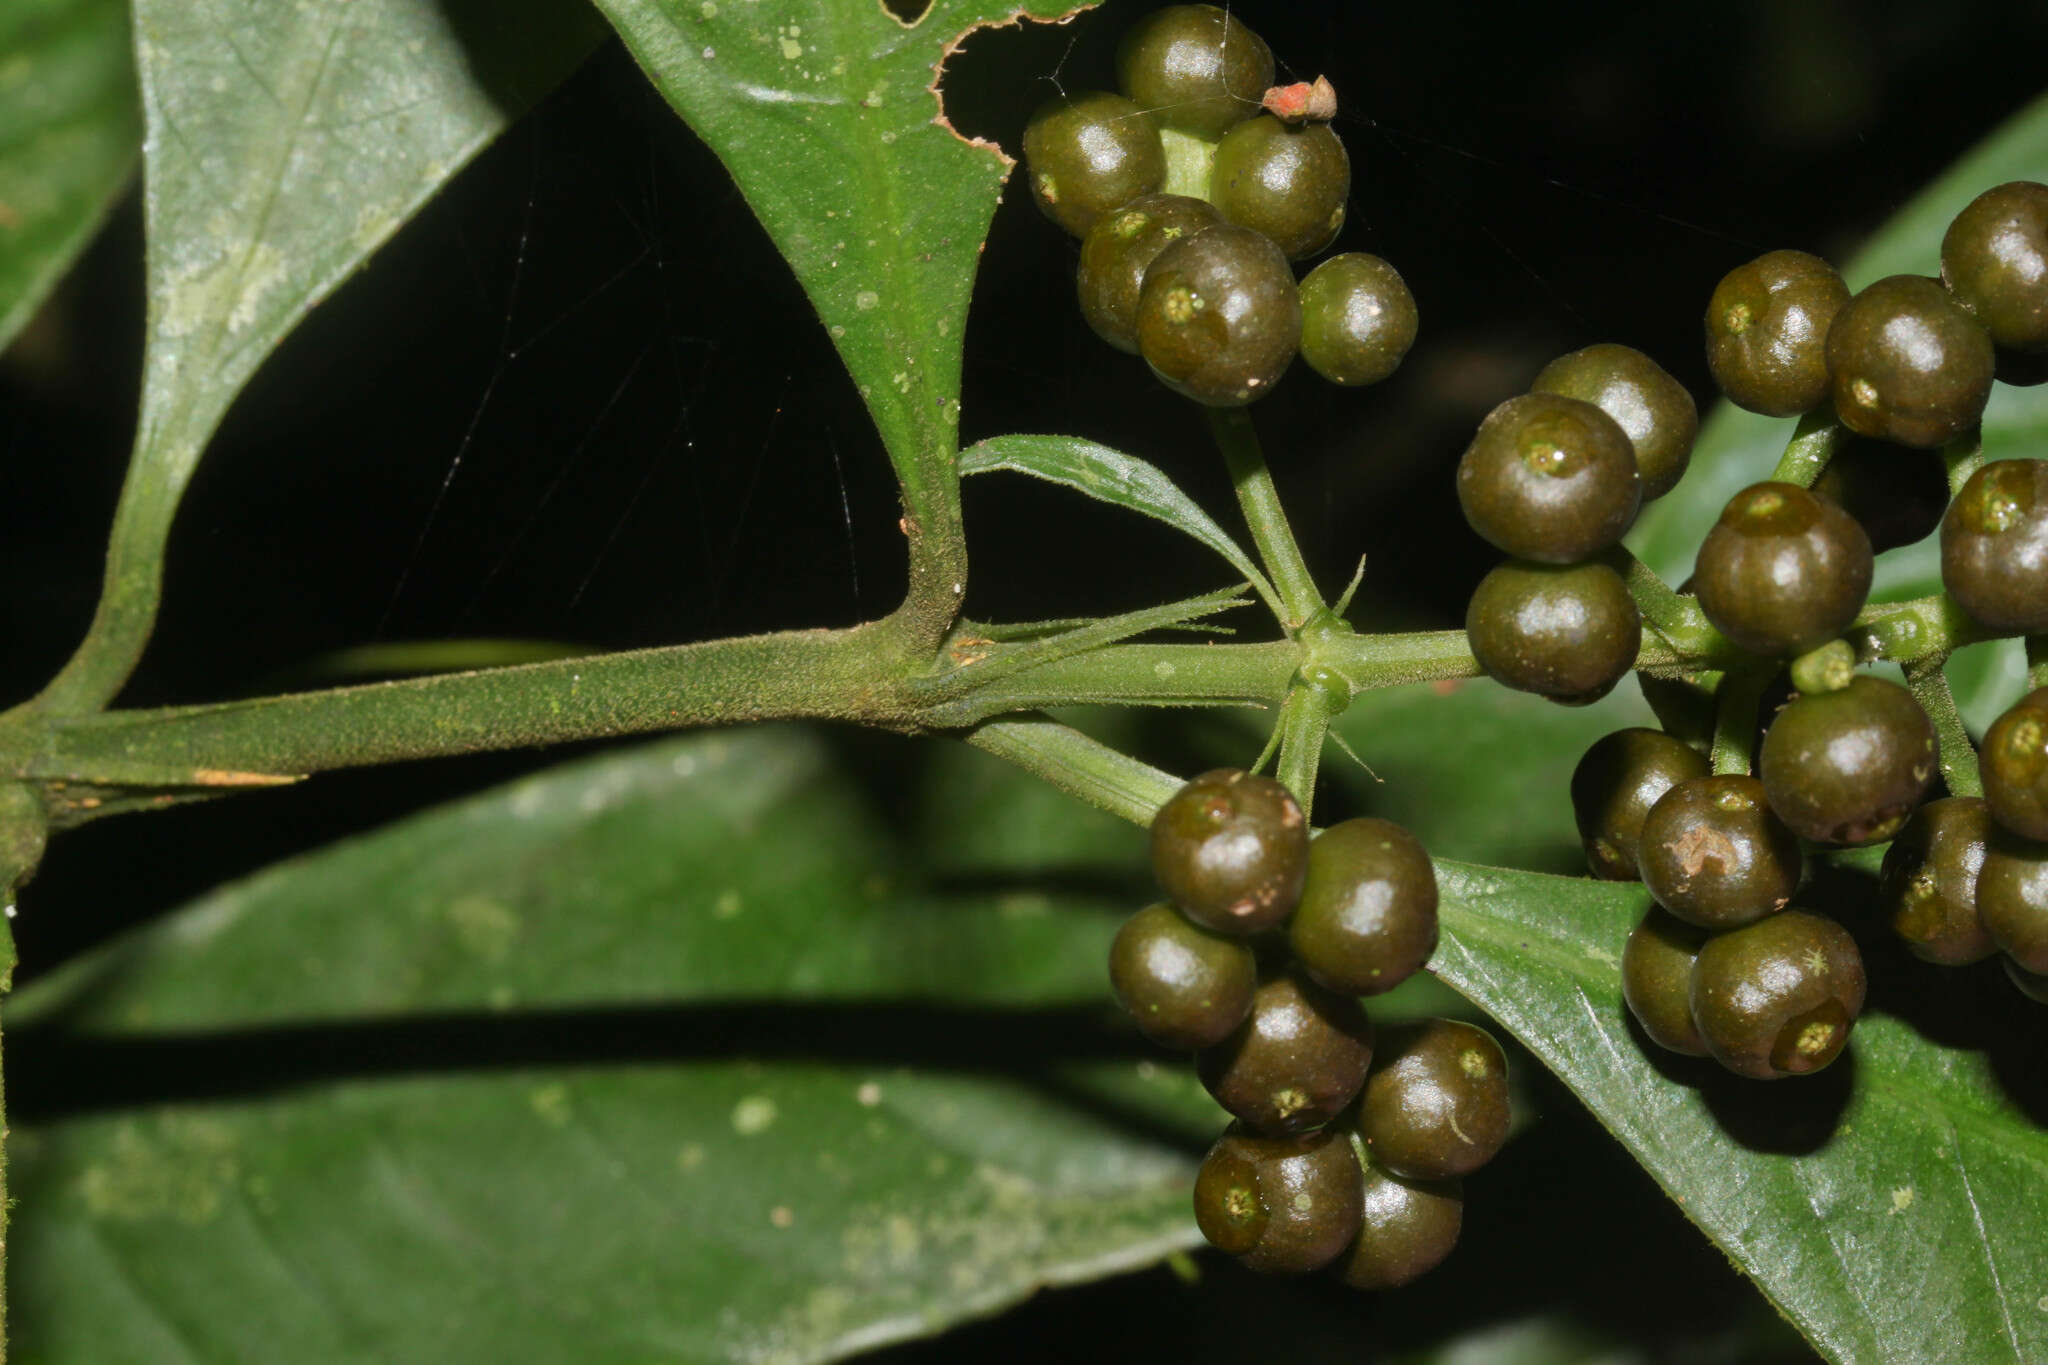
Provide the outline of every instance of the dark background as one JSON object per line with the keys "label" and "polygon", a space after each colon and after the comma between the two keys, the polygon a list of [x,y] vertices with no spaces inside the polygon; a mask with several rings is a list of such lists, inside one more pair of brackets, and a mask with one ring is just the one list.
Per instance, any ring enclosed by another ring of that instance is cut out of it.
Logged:
{"label": "dark background", "polygon": [[[284,346],[231,414],[179,516],[159,637],[126,702],[195,701],[293,686],[324,653],[365,642],[494,635],[620,648],[883,615],[904,585],[893,486],[876,438],[814,315],[728,180],[613,43],[472,167]],[[1558,352],[1609,339],[1647,350],[1707,401],[1698,314],[1719,274],[1761,250],[1796,246],[1842,259],[1913,190],[2038,92],[2048,37],[2044,5],[1752,1],[1724,6],[1240,4],[1292,77],[1331,76],[1355,173],[1352,215],[1337,248],[1378,252],[1400,267],[1422,307],[1422,337],[1402,372],[1372,391],[1337,391],[1299,366],[1257,415],[1311,565],[1332,586],[1371,552],[1361,624],[1449,626],[1491,558],[1459,520],[1448,472],[1478,419]],[[1547,1078],[1538,1093],[1548,1119],[1517,1145],[1521,1184],[1476,1221],[1454,1272],[1383,1310],[1310,1286],[1266,1286],[1217,1263],[1199,1295],[1162,1272],[1062,1296],[922,1354],[1024,1360],[1086,1322],[1112,1350],[1266,1356],[1273,1335],[1337,1348],[1422,1340],[1445,1323],[1571,1305],[1673,1359],[1776,1359],[1753,1342],[1716,1356],[1694,1331],[1762,1303]],[[134,415],[141,317],[140,212],[132,195],[44,314],[0,364],[1,707],[31,694],[61,663],[87,621]],[[16,926],[24,978],[235,873],[560,756],[498,755],[323,779],[286,793],[93,825],[56,842]],[[1036,213],[1018,183],[996,216],[967,338],[963,439],[1022,429],[1086,435],[1155,460],[1219,515],[1231,507],[1227,484],[1192,412],[1086,330],[1069,299],[1075,245]],[[1170,531],[1050,488],[1012,479],[968,485],[972,615],[1009,620],[1126,610],[1221,585],[1228,570]],[[1014,145],[1031,107],[1056,91],[1108,86],[1114,37],[1141,5],[1113,4],[1070,25],[978,34],[950,66],[948,106],[957,127]],[[1649,1274],[1687,1285],[1680,1298],[1654,1293]]]}

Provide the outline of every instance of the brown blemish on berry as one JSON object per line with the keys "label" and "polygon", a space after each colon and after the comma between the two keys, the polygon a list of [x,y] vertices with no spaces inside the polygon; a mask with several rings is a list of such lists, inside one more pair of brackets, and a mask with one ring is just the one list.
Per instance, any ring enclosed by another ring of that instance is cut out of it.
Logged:
{"label": "brown blemish on berry", "polygon": [[1671,846],[1671,851],[1678,863],[1686,884],[1710,866],[1716,871],[1724,871],[1737,860],[1738,851],[1734,843],[1725,833],[1710,826],[1695,825],[1678,836]]}

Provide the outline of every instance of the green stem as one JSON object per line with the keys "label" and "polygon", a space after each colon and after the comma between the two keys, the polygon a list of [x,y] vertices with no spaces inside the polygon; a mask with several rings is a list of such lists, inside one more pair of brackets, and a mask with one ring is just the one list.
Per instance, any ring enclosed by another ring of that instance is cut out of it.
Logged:
{"label": "green stem", "polygon": [[1299,552],[1247,409],[1209,407],[1204,410],[1213,438],[1223,455],[1247,523],[1264,564],[1286,607],[1289,619],[1282,623],[1290,632],[1299,628],[1325,605]]}
{"label": "green stem", "polygon": [[1716,694],[1716,718],[1711,753],[1712,769],[1715,774],[1748,775],[1761,695],[1769,675],[1766,669],[1754,666],[1725,672]]}
{"label": "green stem", "polygon": [[1729,644],[1709,622],[1695,597],[1678,594],[1625,546],[1617,545],[1599,558],[1621,575],[1645,622],[1677,650],[1695,654],[1710,654],[1727,650]]}
{"label": "green stem", "polygon": [[1334,634],[1313,644],[1310,662],[1325,667],[1341,677],[1353,693],[1406,684],[1480,676],[1482,672],[1463,629],[1378,635]]}
{"label": "green stem", "polygon": [[184,483],[167,488],[142,477],[135,467],[124,486],[111,529],[102,592],[84,640],[65,665],[28,707],[50,715],[72,715],[99,711],[112,703],[139,663],[153,631],[162,589],[161,573],[174,506]]}
{"label": "green stem", "polygon": [[1832,416],[1830,407],[1824,406],[1803,416],[1771,476],[1771,481],[1795,484],[1809,488],[1819,477],[1845,437],[1846,431]]}
{"label": "green stem", "polygon": [[2026,658],[2028,666],[2028,684],[2030,689],[2048,688],[2048,635],[2034,635],[2027,638],[2025,644]]}
{"label": "green stem", "polygon": [[1982,450],[1981,429],[1973,426],[1969,431],[1943,447],[1941,453],[1946,469],[1946,474],[1951,499],[1959,494],[1963,486],[1985,462]]}
{"label": "green stem", "polygon": [[1183,784],[1177,779],[1041,714],[1028,714],[984,723],[963,734],[964,741],[1025,769],[1075,798],[1142,826],[1149,826],[1159,807]]}
{"label": "green stem", "polygon": [[920,719],[930,728],[963,728],[1006,713],[1080,704],[1163,706],[1202,705],[1277,705],[1302,658],[1301,647],[1292,640],[1250,644],[1137,644],[1112,646],[1037,666],[924,710]]}
{"label": "green stem", "polygon": [[1977,756],[1958,710],[1941,661],[1928,660],[1906,669],[1907,684],[1933,724],[1937,735],[1941,769],[1951,795],[1979,797],[1983,792]]}
{"label": "green stem", "polygon": [[1929,659],[1941,660],[1964,645],[1995,637],[1970,618],[1943,592],[1925,597],[1865,607],[1846,636],[1862,660],[1887,659],[1905,666]]}
{"label": "green stem", "polygon": [[1330,708],[1317,688],[1297,685],[1289,693],[1281,708],[1279,720],[1280,749],[1276,776],[1296,797],[1306,818],[1312,814],[1316,783],[1323,746],[1331,720]]}

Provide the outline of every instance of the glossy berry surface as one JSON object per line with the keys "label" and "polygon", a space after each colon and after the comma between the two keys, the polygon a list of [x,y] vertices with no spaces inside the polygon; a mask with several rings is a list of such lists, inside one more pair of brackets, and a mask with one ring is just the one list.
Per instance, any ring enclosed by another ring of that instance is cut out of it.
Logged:
{"label": "glossy berry surface", "polygon": [[1369,385],[1389,377],[1398,367],[1418,335],[1419,317],[1413,296],[1395,268],[1379,257],[1350,251],[1327,259],[1310,272],[1299,287],[1303,319],[1301,358],[1323,378],[1344,386]]}
{"label": "glossy berry surface", "polygon": [[1885,857],[1879,879],[1878,909],[1910,952],[1921,959],[1943,965],[1962,965],[1978,961],[1997,951],[1977,911],[1977,888],[1992,827],[1986,802],[1977,797],[1949,797],[1921,806],[1899,831]]}
{"label": "glossy berry surface", "polygon": [[1943,587],[1971,616],[2001,632],[2048,633],[2048,460],[2014,459],[1988,462],[1969,477],[1942,518],[1940,536]]}
{"label": "glossy berry surface", "polygon": [[1281,783],[1238,769],[1218,769],[1194,777],[1159,809],[1150,828],[1150,852],[1154,875],[1175,904],[1196,924],[1221,933],[1244,937],[1280,924],[1298,900],[1307,865],[1308,829],[1300,805]]}
{"label": "glossy berry surface", "polygon": [[1264,236],[1248,229],[1223,224],[1171,245],[1153,261],[1145,276],[1137,315],[1140,352],[1161,381],[1184,396],[1211,406],[1241,406],[1269,393],[1297,352],[1301,333],[1300,301],[1292,270],[1283,253]]}
{"label": "glossy berry surface", "polygon": [[1711,1056],[1736,1073],[1764,1080],[1809,1073],[1824,1068],[1839,1055],[1864,1004],[1867,977],[1854,939],[1833,920],[1794,909],[1710,939],[1699,951],[1692,978],[1691,1011]]}
{"label": "glossy berry surface", "polygon": [[1688,780],[1672,788],[1646,815],[1637,856],[1642,880],[1657,902],[1685,922],[1716,931],[1744,925],[1783,909],[1797,888],[1803,871],[1803,855],[1796,835],[1772,812],[1761,781],[1745,775],[1726,774]]}
{"label": "glossy berry surface", "polygon": [[1955,299],[1978,319],[1997,345],[2023,351],[2048,351],[2048,185],[2020,180],[1997,186],[1979,195],[1951,223],[1942,241],[1942,278]]}
{"label": "glossy berry surface", "polygon": [[1226,1038],[1248,1014],[1258,977],[1253,952],[1241,941],[1217,935],[1192,923],[1170,905],[1161,903],[1139,910],[1120,929],[1110,949],[1110,975],[1116,997],[1144,1036],[1164,1046],[1193,1051]]}
{"label": "glossy berry surface", "polygon": [[1632,668],[1641,640],[1641,616],[1621,577],[1603,563],[1555,566],[1509,560],[1488,573],[1475,590],[1467,611],[1465,626],[1472,651],[1487,674],[1508,687],[1571,702],[1593,701],[1604,694]]}
{"label": "glossy berry surface", "polygon": [[1978,880],[1977,899],[1979,917],[1994,942],[2026,971],[2048,974],[2048,844],[2031,843],[1994,828]]}
{"label": "glossy berry surface", "polygon": [[1165,161],[1156,127],[1129,101],[1109,92],[1057,97],[1038,108],[1025,128],[1024,149],[1027,177],[1035,200],[1047,217],[1075,236],[1084,236],[1100,216],[1159,189],[1165,174]]}
{"label": "glossy berry surface", "polygon": [[1978,423],[1990,394],[1995,360],[1989,334],[1935,281],[1921,276],[1901,275],[1884,278],[1861,291],[1837,314],[1828,335],[1826,352],[1836,410],[1844,426],[1857,433],[1917,448],[1936,448]]}
{"label": "glossy berry surface", "polygon": [[1329,992],[1297,974],[1274,976],[1256,990],[1250,1015],[1226,1040],[1197,1053],[1197,1071],[1204,1085],[1221,1106],[1254,1131],[1271,1136],[1300,1133],[1329,1122],[1359,1093],[1373,1055],[1373,1032],[1364,1008],[1353,998]]}
{"label": "glossy berry surface", "polygon": [[1364,1171],[1362,1224],[1355,1240],[1332,1265],[1332,1272],[1352,1288],[1375,1290],[1393,1288],[1407,1284],[1441,1263],[1454,1250],[1462,1223],[1462,1190],[1460,1181],[1421,1181],[1404,1179],[1367,1162]]}
{"label": "glossy berry surface", "polygon": [[1760,750],[1759,775],[1772,808],[1796,834],[1819,843],[1858,845],[1890,839],[1919,804],[1938,768],[1936,733],[1930,720],[1911,692],[1889,680],[1863,675],[1836,691],[1798,696],[1773,717]]}
{"label": "glossy berry surface", "polygon": [[1606,735],[1587,750],[1572,775],[1570,790],[1575,820],[1591,872],[1605,880],[1637,880],[1637,853],[1643,822],[1650,808],[1677,783],[1710,774],[1710,765],[1702,754],[1664,732],[1644,727],[1632,727]]}
{"label": "glossy berry surface", "polygon": [[1621,966],[1624,1001],[1651,1040],[1665,1049],[1693,1056],[1705,1056],[1708,1049],[1691,1016],[1690,977],[1699,950],[1709,936],[1707,931],[1679,920],[1655,905],[1631,932],[1623,952]]}
{"label": "glossy berry surface", "polygon": [[1950,490],[1940,462],[1905,457],[1897,446],[1853,434],[1841,441],[1811,490],[1841,507],[1864,529],[1875,553],[1919,541],[1935,532],[1950,504]]}
{"label": "glossy berry surface", "polygon": [[1288,928],[1290,946],[1299,965],[1321,984],[1340,993],[1373,995],[1393,988],[1424,964],[1436,947],[1438,891],[1433,865],[1422,845],[1400,825],[1370,817],[1346,820],[1324,830],[1310,845],[1305,886]]}
{"label": "glossy berry surface", "polygon": [[1503,401],[1485,418],[1460,460],[1456,478],[1459,501],[1469,525],[1492,545],[1517,558],[1551,564],[1574,564],[1616,544],[1636,518],[1642,491],[1634,450],[1624,429],[1592,403],[1553,394],[1526,394]]}
{"label": "glossy berry surface", "polygon": [[1992,818],[2007,830],[2024,839],[2048,843],[2048,687],[2029,692],[1991,724],[1979,749],[1984,792]]}
{"label": "glossy berry surface", "polygon": [[1363,1212],[1364,1185],[1358,1160],[1346,1136],[1336,1132],[1294,1137],[1263,1137],[1233,1125],[1206,1155],[1195,1181],[1194,1209],[1198,1226],[1207,1241],[1253,1270],[1268,1273],[1306,1273],[1330,1264],[1357,1236]]}
{"label": "glossy berry surface", "polygon": [[1221,216],[1205,201],[1177,195],[1155,194],[1140,197],[1099,218],[1088,232],[1082,246],[1076,281],[1078,299],[1083,316],[1097,335],[1119,349],[1134,354],[1138,353],[1137,312],[1144,276],[1154,260],[1171,245],[1222,222]]}
{"label": "glossy berry surface", "polygon": [[1700,546],[1692,582],[1701,605],[1711,623],[1743,649],[1766,656],[1798,655],[1840,635],[1851,624],[1867,597],[1873,573],[1873,554],[1867,534],[1842,508],[1807,490],[1788,483],[1766,482],[1750,486],[1732,498]]}
{"label": "glossy berry surface", "polygon": [[1820,405],[1830,394],[1825,342],[1832,322],[1851,295],[1838,273],[1823,259],[1803,252],[1783,250],[1767,253],[1726,274],[1711,294],[1706,316],[1707,359],[1717,386],[1738,406],[1768,416],[1795,416]]}
{"label": "glossy berry surface", "polygon": [[2028,998],[2042,1004],[2048,1004],[2048,974],[2030,972],[2008,955],[2000,959],[2007,976],[2015,988]]}
{"label": "glossy berry surface", "polygon": [[1387,1029],[1381,1037],[1378,1062],[1367,1082],[1354,1121],[1374,1162],[1389,1171],[1413,1179],[1436,1180],[1466,1175],[1488,1162],[1504,1144],[1511,1122],[1505,1055],[1487,1031],[1460,1021],[1436,1019]]}
{"label": "glossy berry surface", "polygon": [[1341,140],[1326,122],[1292,126],[1266,113],[1234,126],[1217,144],[1210,183],[1210,198],[1228,221],[1264,234],[1293,260],[1319,253],[1333,241],[1344,223],[1350,190],[1350,162]]}
{"label": "glossy berry surface", "polygon": [[1210,140],[1217,139],[1237,123],[1259,112],[1263,93],[1274,83],[1275,61],[1266,42],[1221,8],[1207,5],[1181,5],[1158,10],[1138,21],[1121,39],[1115,62],[1121,92],[1148,111],[1159,125]]}
{"label": "glossy berry surface", "polygon": [[1631,441],[1642,482],[1642,500],[1647,502],[1663,495],[1676,485],[1688,466],[1698,427],[1697,409],[1690,392],[1650,357],[1628,346],[1603,342],[1560,357],[1547,364],[1531,385],[1531,392],[1556,394],[1595,404],[1614,419]]}

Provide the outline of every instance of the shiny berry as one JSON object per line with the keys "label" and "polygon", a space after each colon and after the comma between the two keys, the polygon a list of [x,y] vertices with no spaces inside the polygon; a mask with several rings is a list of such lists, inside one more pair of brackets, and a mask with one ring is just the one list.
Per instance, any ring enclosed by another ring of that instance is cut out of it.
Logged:
{"label": "shiny berry", "polygon": [[1234,1124],[1208,1152],[1195,1181],[1194,1210],[1198,1227],[1209,1242],[1253,1270],[1268,1273],[1303,1273],[1320,1268],[1339,1256],[1358,1234],[1363,1210],[1364,1186],[1359,1162],[1346,1134],[1329,1132],[1292,1137],[1260,1136]]}
{"label": "shiny berry", "polygon": [[1171,898],[1197,925],[1240,938],[1276,926],[1287,916],[1298,899],[1307,865],[1308,828],[1299,803],[1280,782],[1237,769],[1217,769],[1193,778],[1160,808],[1151,825],[1150,851],[1155,876]]}
{"label": "shiny berry", "polygon": [[1505,1142],[1511,1123],[1505,1054],[1491,1035],[1474,1024],[1437,1019],[1389,1028],[1381,1035],[1379,1055],[1353,1121],[1376,1165],[1411,1179],[1435,1180],[1466,1175],[1488,1162]]}
{"label": "shiny berry", "polygon": [[1483,421],[1457,467],[1457,491],[1466,519],[1477,533],[1511,556],[1544,563],[1575,564],[1616,544],[1633,523],[1641,502],[1641,483],[1634,450],[1623,427],[1593,403],[1553,394],[1526,394],[1501,402]]}
{"label": "shiny berry", "polygon": [[1732,1071],[1761,1080],[1820,1071],[1839,1055],[1864,1004],[1867,977],[1854,939],[1834,921],[1794,909],[1709,939],[1696,958],[1691,987],[1692,1014],[1711,1055]]}
{"label": "shiny berry", "polygon": [[1149,112],[1159,125],[1209,140],[1219,138],[1235,124],[1259,112],[1263,93],[1274,84],[1275,62],[1267,43],[1224,10],[1211,5],[1180,5],[1155,11],[1137,22],[1122,38],[1115,59],[1121,91]]}
{"label": "shiny berry", "polygon": [[1986,732],[1980,750],[1983,788],[1992,818],[2005,829],[2029,841],[2048,842],[2048,687],[2027,694],[1993,722]]}
{"label": "shiny berry", "polygon": [[1962,965],[1978,961],[1997,951],[1977,911],[1977,887],[1992,827],[1986,802],[1977,797],[1950,797],[1922,805],[1902,827],[1886,854],[1879,879],[1878,908],[1910,952],[1921,959],[1944,965]]}
{"label": "shiny berry", "polygon": [[1333,241],[1344,223],[1350,188],[1350,161],[1341,140],[1327,123],[1291,125],[1264,113],[1232,128],[1217,145],[1210,184],[1210,198],[1227,220],[1267,235],[1291,258],[1299,259],[1322,251]]}
{"label": "shiny berry", "polygon": [[1205,201],[1178,195],[1156,194],[1134,199],[1116,211],[1099,217],[1084,239],[1077,274],[1077,293],[1083,317],[1097,334],[1117,348],[1133,354],[1138,353],[1137,312],[1144,277],[1152,262],[1169,246],[1221,222],[1221,216]]}
{"label": "shiny berry", "polygon": [[1301,308],[1293,273],[1283,253],[1260,233],[1224,224],[1168,246],[1149,266],[1140,295],[1137,330],[1141,355],[1164,384],[1185,396],[1211,406],[1243,406],[1271,391],[1297,352],[1301,333]]}
{"label": "shiny berry", "polygon": [[1709,936],[1708,931],[1682,921],[1653,905],[1630,934],[1623,952],[1621,967],[1624,1000],[1648,1036],[1661,1047],[1687,1055],[1706,1056],[1707,1048],[1691,1016],[1690,980],[1697,953]]}
{"label": "shiny berry", "polygon": [[1463,1203],[1461,1181],[1416,1181],[1397,1176],[1368,1162],[1364,1168],[1363,1221],[1356,1240],[1332,1263],[1331,1270],[1351,1288],[1386,1290],[1407,1284],[1441,1263],[1454,1248],[1461,1228]]}
{"label": "shiny berry", "polygon": [[1637,851],[1644,817],[1660,798],[1679,782],[1709,775],[1710,767],[1705,757],[1684,743],[1659,730],[1635,727],[1608,734],[1588,749],[1572,775],[1570,790],[1576,824],[1592,873],[1606,880],[1637,880]]}
{"label": "shiny berry", "polygon": [[1770,482],[1753,485],[1733,497],[1701,545],[1692,582],[1708,620],[1744,650],[1768,656],[1799,655],[1841,634],[1852,623],[1867,597],[1873,573],[1873,555],[1867,534],[1840,506],[1793,484]]}
{"label": "shiny berry", "polygon": [[1782,910],[1797,889],[1803,870],[1803,855],[1796,835],[1773,813],[1761,782],[1747,775],[1723,774],[1683,781],[1666,793],[1644,818],[1637,860],[1644,885],[1659,904],[1684,921],[1711,930],[1731,929]]}
{"label": "shiny berry", "polygon": [[2048,974],[2030,972],[2008,955],[2001,959],[2005,971],[2011,983],[2027,997],[2041,1004],[2048,1004]]}
{"label": "shiny berry", "polygon": [[1941,255],[1943,281],[1959,303],[1977,317],[1997,345],[2021,351],[2048,351],[2048,185],[2017,180],[1980,193],[1951,223],[1943,239]]}
{"label": "shiny berry", "polygon": [[1970,475],[1940,523],[1941,570],[1944,588],[1964,610],[1984,624],[2002,632],[2048,633],[2048,459],[2014,459],[1989,462]]}
{"label": "shiny berry", "polygon": [[1412,294],[1394,267],[1377,256],[1349,251],[1332,257],[1313,269],[1299,287],[1304,322],[1300,349],[1303,360],[1321,376],[1342,386],[1375,384],[1395,372],[1418,334],[1419,316]]}
{"label": "shiny berry", "polygon": [[1825,350],[1830,324],[1851,295],[1838,273],[1826,261],[1804,252],[1783,250],[1767,253],[1729,272],[1712,293],[1706,315],[1707,358],[1716,383],[1735,405],[1768,416],[1794,416],[1818,406],[1829,396],[1829,375]]}
{"label": "shiny berry", "polygon": [[1758,772],[1773,810],[1795,833],[1815,842],[1845,845],[1869,844],[1891,838],[1921,801],[1938,767],[1936,734],[1929,718],[1912,694],[1896,683],[1864,674],[1838,690],[1798,696],[1772,719],[1761,748]]}
{"label": "shiny berry", "polygon": [[1552,565],[1509,560],[1488,573],[1476,589],[1468,607],[1465,623],[1470,646],[1483,671],[1504,685],[1570,703],[1589,702],[1603,696],[1632,668],[1641,643],[1641,616],[1621,577],[1605,564]]}
{"label": "shiny berry", "polygon": [[1531,385],[1531,392],[1555,394],[1593,403],[1615,420],[1631,441],[1642,482],[1642,501],[1648,502],[1671,490],[1688,466],[1698,427],[1696,404],[1687,389],[1647,355],[1628,346],[1603,342],[1560,357],[1547,364]]}
{"label": "shiny berry", "polygon": [[1828,333],[1827,356],[1836,411],[1844,426],[1857,433],[1912,447],[1936,448],[1977,424],[1990,395],[1994,369],[1993,347],[1982,326],[1931,278],[1899,274],[1879,281],[1860,292],[1837,315]]}
{"label": "shiny berry", "polygon": [[1842,441],[1811,488],[1814,493],[1841,506],[1866,532],[1874,553],[1920,541],[1935,531],[1950,503],[1950,490],[1940,461],[1907,457],[1895,445],[1852,434]]}
{"label": "shiny berry", "polygon": [[1227,1039],[1197,1053],[1197,1071],[1204,1085],[1221,1106],[1256,1132],[1274,1136],[1303,1132],[1328,1122],[1347,1106],[1363,1085],[1373,1053],[1373,1032],[1364,1008],[1352,997],[1332,993],[1293,973],[1265,981],[1255,992],[1251,1014]]}
{"label": "shiny berry", "polygon": [[1085,236],[1098,218],[1139,197],[1157,192],[1165,177],[1165,163],[1157,129],[1130,101],[1106,92],[1057,97],[1040,107],[1028,122],[1023,139],[1027,176],[1035,200],[1046,216],[1075,236]]}
{"label": "shiny berry", "polygon": [[1988,844],[1977,887],[1977,906],[1980,919],[1993,941],[2026,971],[2048,974],[2048,844],[2030,843],[1996,827]]}
{"label": "shiny berry", "polygon": [[1378,818],[1355,818],[1328,827],[1310,843],[1307,872],[1300,900],[1288,927],[1289,941],[1298,964],[1322,985],[1340,993],[1371,995],[1392,989],[1426,962],[1436,947],[1438,890],[1433,865],[1421,844],[1401,826]]}
{"label": "shiny berry", "polygon": [[1142,1034],[1163,1046],[1192,1051],[1226,1037],[1248,1014],[1258,977],[1253,952],[1241,941],[1217,935],[1190,922],[1170,905],[1161,903],[1142,909],[1123,924],[1111,946],[1110,969],[1113,991]]}

